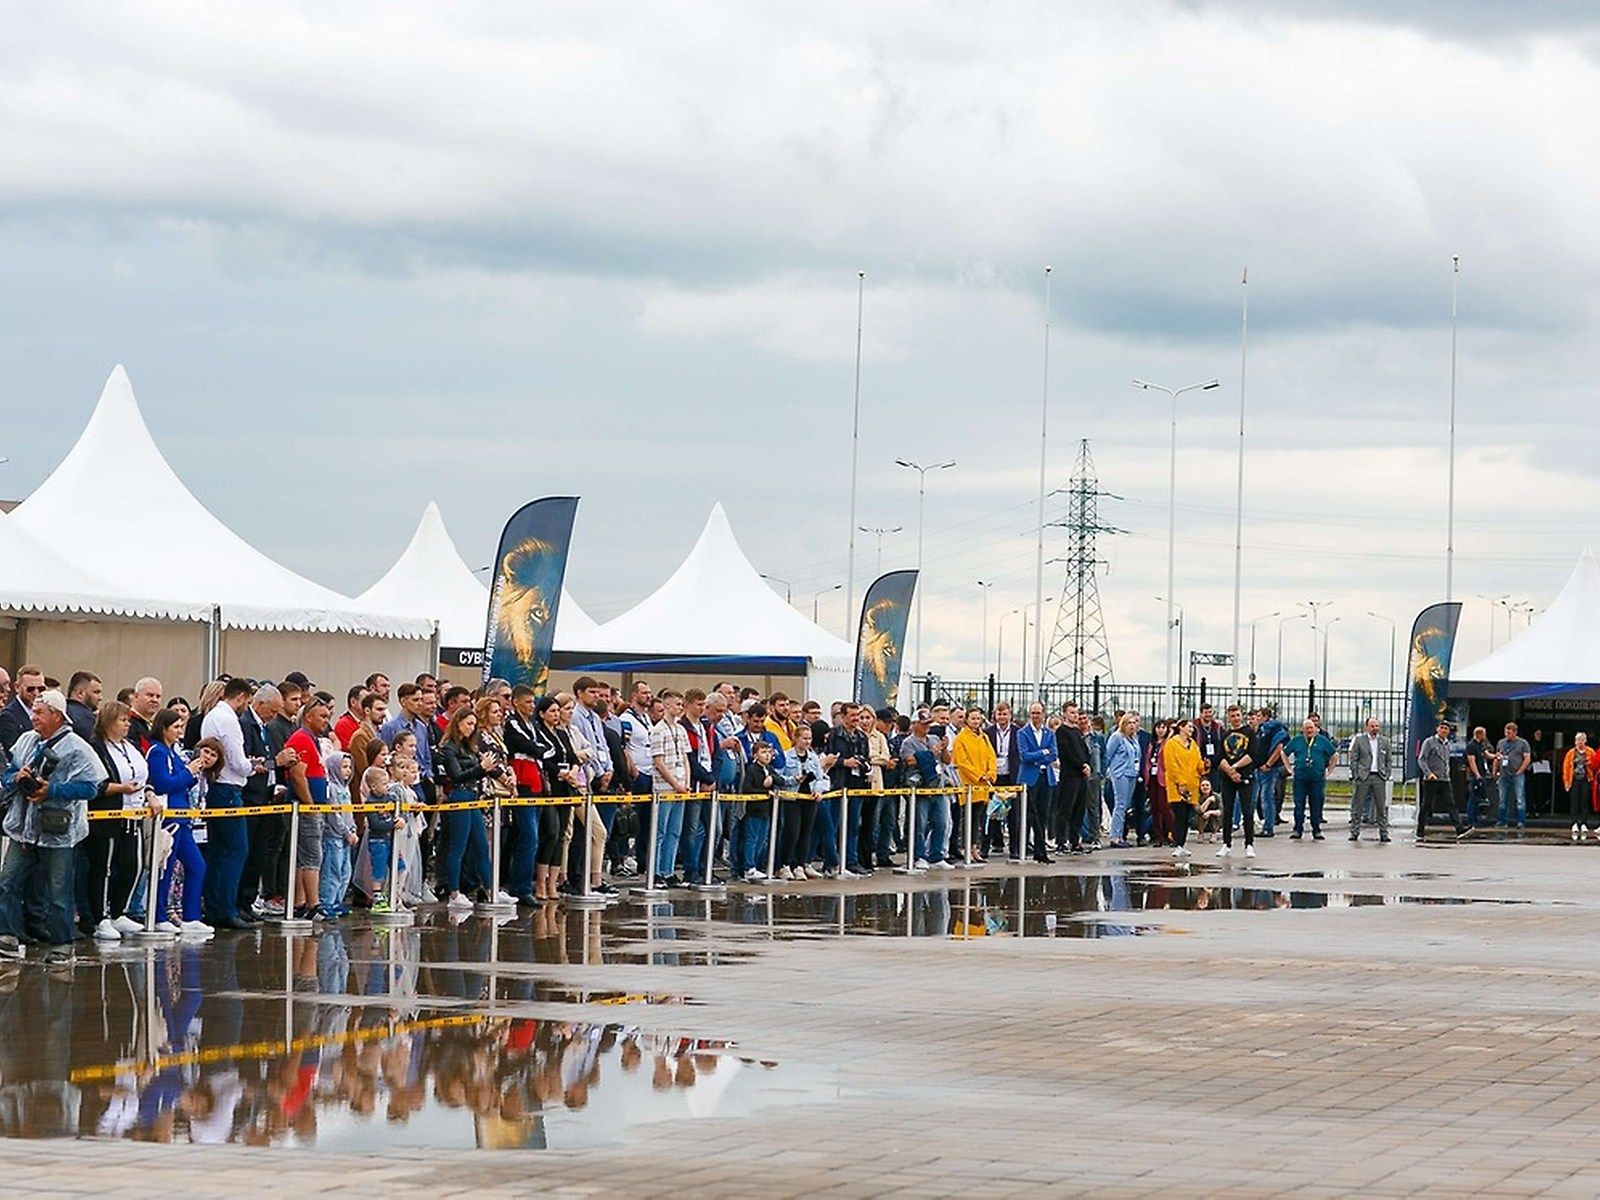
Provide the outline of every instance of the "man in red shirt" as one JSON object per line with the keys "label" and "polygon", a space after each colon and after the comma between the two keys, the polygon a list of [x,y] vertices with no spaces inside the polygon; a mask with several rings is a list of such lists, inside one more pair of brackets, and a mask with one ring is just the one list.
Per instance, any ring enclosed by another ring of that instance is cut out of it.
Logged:
{"label": "man in red shirt", "polygon": [[352,735],[363,720],[361,704],[363,697],[369,693],[363,685],[357,685],[350,688],[347,694],[347,711],[334,723],[333,734],[341,749],[349,751]]}
{"label": "man in red shirt", "polygon": [[[328,703],[313,695],[307,702],[301,716],[301,724],[287,740],[286,747],[296,750],[299,759],[288,770],[290,786],[301,805],[324,805],[327,801],[327,782],[318,740],[327,734],[332,720]],[[323,819],[321,813],[303,813],[299,815],[297,845],[292,849],[296,856],[296,916],[310,918],[317,913],[319,901]]]}

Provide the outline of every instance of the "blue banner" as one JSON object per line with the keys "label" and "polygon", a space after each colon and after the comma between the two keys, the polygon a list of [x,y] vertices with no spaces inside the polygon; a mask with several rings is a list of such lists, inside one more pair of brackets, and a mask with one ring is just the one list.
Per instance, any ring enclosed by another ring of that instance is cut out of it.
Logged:
{"label": "blue banner", "polygon": [[1454,643],[1461,610],[1460,602],[1442,602],[1428,607],[1417,616],[1411,632],[1407,675],[1410,697],[1405,745],[1404,780],[1418,778],[1417,752],[1422,741],[1433,735],[1440,718],[1455,721],[1449,707],[1448,682]]}
{"label": "blue banner", "polygon": [[864,600],[857,645],[854,690],[854,699],[874,709],[896,706],[905,639],[917,574],[916,570],[903,570],[882,575],[868,589]]}
{"label": "blue banner", "polygon": [[514,513],[504,527],[494,565],[483,662],[483,681],[499,678],[543,692],[548,680],[555,628],[578,498],[574,497],[551,497],[529,502]]}

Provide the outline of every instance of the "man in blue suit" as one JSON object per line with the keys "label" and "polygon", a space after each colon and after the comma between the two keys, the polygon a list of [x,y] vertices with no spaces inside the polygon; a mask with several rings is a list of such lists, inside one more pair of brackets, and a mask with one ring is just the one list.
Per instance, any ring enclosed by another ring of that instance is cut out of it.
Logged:
{"label": "man in blue suit", "polygon": [[1049,826],[1051,802],[1057,782],[1056,762],[1058,754],[1055,732],[1044,726],[1044,709],[1041,703],[1035,702],[1029,706],[1029,720],[1017,736],[1018,755],[1021,764],[1017,782],[1027,788],[1028,823],[1032,841],[1034,861],[1045,864],[1054,862],[1047,854],[1046,831]]}

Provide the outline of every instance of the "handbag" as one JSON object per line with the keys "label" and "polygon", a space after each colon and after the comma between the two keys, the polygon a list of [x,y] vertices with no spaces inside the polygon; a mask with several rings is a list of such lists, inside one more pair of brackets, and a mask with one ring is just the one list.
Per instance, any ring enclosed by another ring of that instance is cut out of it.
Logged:
{"label": "handbag", "polygon": [[41,836],[50,837],[64,837],[71,833],[73,822],[73,813],[71,808],[45,807],[41,805],[37,814],[37,827]]}

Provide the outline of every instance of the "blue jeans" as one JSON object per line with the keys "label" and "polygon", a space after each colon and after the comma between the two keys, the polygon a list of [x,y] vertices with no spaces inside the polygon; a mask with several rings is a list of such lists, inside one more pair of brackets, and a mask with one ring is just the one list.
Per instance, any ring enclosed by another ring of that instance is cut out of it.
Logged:
{"label": "blue jeans", "polygon": [[392,855],[392,836],[376,837],[369,832],[367,840],[367,848],[373,885],[375,890],[381,892],[389,874]]}
{"label": "blue jeans", "polygon": [[704,879],[706,866],[705,857],[711,804],[709,799],[684,802],[683,829],[680,842],[685,874],[693,883]]}
{"label": "blue jeans", "polygon": [[42,897],[45,932],[52,945],[70,945],[75,937],[74,923],[75,849],[71,847],[44,847],[13,840],[8,843],[4,865],[0,870],[0,933],[20,938],[23,934],[25,905],[36,907],[31,901]]}
{"label": "blue jeans", "polygon": [[343,837],[323,836],[323,856],[319,884],[319,901],[324,912],[331,912],[342,906],[352,875],[351,848]]}
{"label": "blue jeans", "polygon": [[[771,817],[771,801],[758,801],[748,805],[740,829],[742,844],[741,860],[746,870],[753,867],[763,873],[767,872]],[[751,810],[760,809],[759,813]]]}
{"label": "blue jeans", "polygon": [[[247,823],[241,818],[224,818],[208,822],[207,828],[209,851],[204,886],[204,896],[208,915],[213,923],[237,920],[237,896],[240,880],[248,853]],[[216,810],[239,807],[243,801],[240,786],[212,782],[207,790],[207,809]],[[289,847],[289,854],[295,854],[294,847]]]}
{"label": "blue jeans", "polygon": [[1524,827],[1526,821],[1525,776],[1521,774],[1502,774],[1498,780],[1500,801],[1499,812],[1499,823],[1507,826],[1511,825],[1510,814],[1514,803],[1517,827]]}
{"label": "blue jeans", "polygon": [[[843,806],[846,823],[846,854],[845,865],[850,871],[860,873],[860,860],[858,844],[862,815],[862,797],[841,797],[840,802]],[[837,830],[833,840],[837,851]]]}
{"label": "blue jeans", "polygon": [[1125,840],[1127,813],[1137,781],[1137,776],[1113,777],[1110,781],[1112,788],[1114,804],[1111,820],[1111,836],[1113,840]]}
{"label": "blue jeans", "polygon": [[931,864],[945,861],[945,847],[948,841],[950,816],[949,797],[942,793],[933,795],[919,794],[917,798],[918,846],[913,852],[914,858],[920,858]]}
{"label": "blue jeans", "polygon": [[657,844],[655,848],[655,875],[657,879],[663,879],[674,874],[677,855],[684,820],[683,803],[665,802],[656,805],[657,817]]}
{"label": "blue jeans", "polygon": [[509,847],[503,848],[504,890],[517,897],[532,896],[534,884],[534,868],[539,842],[539,815],[541,810],[530,806],[509,808],[510,824]]}
{"label": "blue jeans", "polygon": [[1297,774],[1293,779],[1294,799],[1294,833],[1303,832],[1306,803],[1309,799],[1311,826],[1313,834],[1320,832],[1323,821],[1326,777],[1320,773],[1313,776],[1303,777]]}
{"label": "blue jeans", "polygon": [[818,806],[815,821],[812,847],[802,847],[801,852],[805,862],[810,862],[814,858],[819,858],[825,871],[836,871],[839,867],[838,841],[839,797],[818,801]]}
{"label": "blue jeans", "polygon": [[[459,892],[464,859],[468,861],[469,868],[484,885],[488,886],[492,873],[492,869],[483,819],[480,810],[465,809],[444,813],[448,839],[440,869],[441,881],[447,896]],[[474,798],[470,791],[450,793],[450,801],[462,801]]]}
{"label": "blue jeans", "polygon": [[880,864],[887,864],[893,852],[898,828],[897,805],[903,801],[899,798],[890,796],[879,797],[876,813],[875,841],[876,845],[875,853]]}
{"label": "blue jeans", "polygon": [[1253,782],[1255,807],[1264,831],[1271,831],[1277,820],[1276,787],[1282,768],[1276,766],[1256,771]]}

